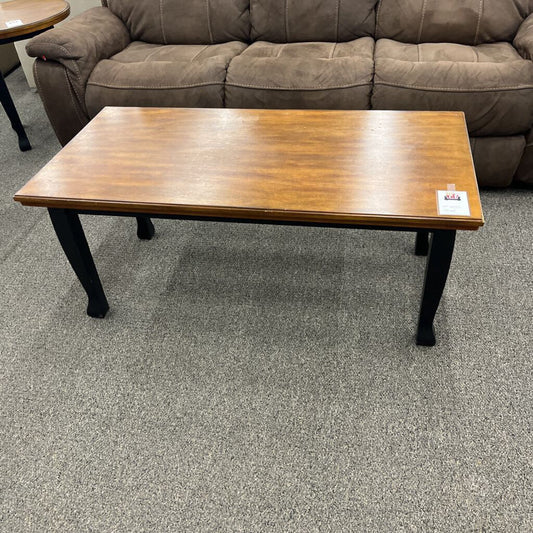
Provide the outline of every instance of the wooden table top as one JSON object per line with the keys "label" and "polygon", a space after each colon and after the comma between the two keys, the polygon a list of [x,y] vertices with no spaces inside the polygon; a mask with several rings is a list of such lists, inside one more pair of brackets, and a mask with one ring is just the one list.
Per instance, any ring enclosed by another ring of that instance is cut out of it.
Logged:
{"label": "wooden table top", "polygon": [[[0,40],[17,37],[49,28],[67,17],[70,12],[70,5],[66,2],[62,0],[11,0],[11,1],[0,3]],[[20,21],[21,24],[11,27],[13,21]]]}
{"label": "wooden table top", "polygon": [[[235,109],[105,108],[31,180],[15,195],[15,199],[25,205],[84,210],[309,222],[332,224],[351,224],[440,229],[478,229],[484,222],[463,112],[249,110]],[[471,216],[442,216],[438,214],[436,190],[447,190],[451,183],[457,191],[467,191]]]}

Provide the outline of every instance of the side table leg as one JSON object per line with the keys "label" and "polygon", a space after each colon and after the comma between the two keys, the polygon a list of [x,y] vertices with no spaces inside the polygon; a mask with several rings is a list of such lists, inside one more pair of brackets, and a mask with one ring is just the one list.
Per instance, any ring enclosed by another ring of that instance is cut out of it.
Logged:
{"label": "side table leg", "polygon": [[416,232],[415,255],[420,256],[427,256],[429,249],[429,232],[426,230],[420,230]]}
{"label": "side table leg", "polygon": [[452,258],[456,234],[456,230],[434,230],[432,238],[426,268],[425,278],[417,332],[416,344],[426,346],[434,346],[436,342],[433,324],[434,318],[441,299],[447,278]]}
{"label": "side table leg", "polygon": [[24,129],[4,79],[2,74],[0,71],[0,99],[13,128],[18,136],[19,147],[21,151],[26,151],[31,149],[31,146]]}
{"label": "side table leg", "polygon": [[87,314],[92,317],[103,318],[107,313],[109,306],[105,295],[88,245],[78,214],[70,210],[50,208],[49,213],[52,223],[61,245],[71,265],[88,296]]}
{"label": "side table leg", "polygon": [[137,221],[137,235],[139,239],[149,240],[155,235],[155,230],[152,222],[149,217],[136,217]]}

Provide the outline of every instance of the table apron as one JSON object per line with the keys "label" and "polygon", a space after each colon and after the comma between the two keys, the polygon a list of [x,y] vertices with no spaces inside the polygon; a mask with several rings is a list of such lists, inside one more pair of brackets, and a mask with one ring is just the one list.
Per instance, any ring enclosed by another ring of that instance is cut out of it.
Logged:
{"label": "table apron", "polygon": [[[209,216],[183,215],[155,214],[148,212],[126,212],[94,210],[66,209],[64,210],[80,215],[118,216],[119,217],[144,217],[158,219],[181,220],[193,220],[207,222],[218,222],[285,226],[319,227],[326,228],[359,229],[393,231],[403,231],[410,232],[427,231],[431,233],[438,231],[449,231],[446,229],[438,229],[421,226],[414,227],[360,224],[334,223],[306,221],[287,221],[271,219],[263,219],[239,217],[238,218]],[[47,208],[50,209],[65,209],[63,208]]]}

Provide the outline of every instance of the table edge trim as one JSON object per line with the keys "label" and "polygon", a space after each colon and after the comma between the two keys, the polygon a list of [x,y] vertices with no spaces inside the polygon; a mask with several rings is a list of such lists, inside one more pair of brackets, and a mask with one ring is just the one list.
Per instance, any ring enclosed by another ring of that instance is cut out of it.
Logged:
{"label": "table edge trim", "polygon": [[436,229],[477,230],[484,225],[484,218],[462,217],[455,217],[442,215],[437,217],[402,216],[398,215],[334,213],[328,212],[272,209],[244,207],[208,206],[181,204],[157,204],[94,200],[79,200],[56,198],[46,198],[16,194],[13,199],[25,206],[68,209],[72,210],[100,212],[108,211],[120,213],[136,213],[160,215],[235,218],[281,221],[290,222],[294,221],[336,225],[346,224],[361,225],[381,225],[395,227],[406,227]]}

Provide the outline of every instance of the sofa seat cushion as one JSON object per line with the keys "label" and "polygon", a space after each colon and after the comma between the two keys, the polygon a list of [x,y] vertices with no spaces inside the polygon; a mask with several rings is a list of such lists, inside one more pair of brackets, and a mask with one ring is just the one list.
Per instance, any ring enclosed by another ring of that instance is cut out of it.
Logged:
{"label": "sofa seat cushion", "polygon": [[406,44],[382,38],[376,44],[375,60],[376,64],[375,85],[372,101],[373,107],[377,109],[422,110],[457,110],[465,112],[469,133],[476,136],[521,134],[529,130],[533,122],[533,63],[523,59],[509,43],[503,42],[473,46],[444,43]]}
{"label": "sofa seat cushion", "polygon": [[105,106],[197,107],[224,107],[224,84],[228,65],[231,59],[243,51],[247,45],[239,42],[233,42],[215,45],[157,45],[137,41],[132,43],[122,51],[109,59],[99,62],[89,78],[86,94],[86,105],[91,119]]}
{"label": "sofa seat cushion", "polygon": [[226,84],[226,103],[227,107],[248,108],[302,108],[325,109],[369,109],[374,64],[373,62],[374,40],[370,37],[364,37],[353,41],[342,43],[310,42],[277,44],[261,41],[254,43],[241,54],[232,60],[229,67]]}

